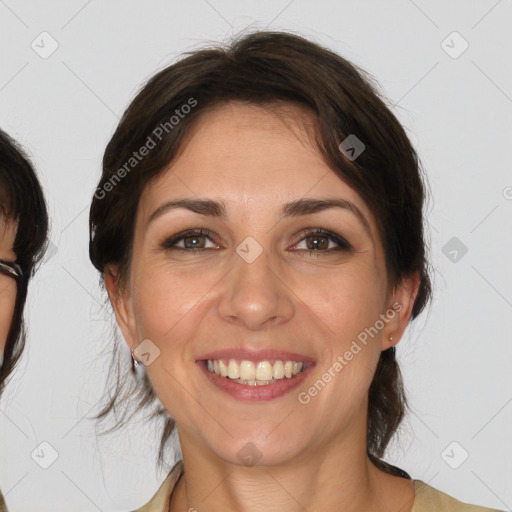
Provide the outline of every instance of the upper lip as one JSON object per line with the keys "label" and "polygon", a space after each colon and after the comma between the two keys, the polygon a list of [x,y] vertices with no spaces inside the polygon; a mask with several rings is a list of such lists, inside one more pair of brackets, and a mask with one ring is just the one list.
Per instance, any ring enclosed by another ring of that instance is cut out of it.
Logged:
{"label": "upper lip", "polygon": [[316,361],[313,358],[302,354],[280,350],[271,349],[257,350],[241,349],[223,349],[209,352],[200,356],[196,359],[197,361],[204,360],[237,359],[255,361],[261,361],[275,359],[286,361],[289,360],[299,362],[309,362],[313,363]]}

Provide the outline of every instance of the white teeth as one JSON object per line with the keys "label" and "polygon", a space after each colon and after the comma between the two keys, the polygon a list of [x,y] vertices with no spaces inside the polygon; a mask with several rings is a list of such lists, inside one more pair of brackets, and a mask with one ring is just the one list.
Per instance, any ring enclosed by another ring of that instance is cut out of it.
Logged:
{"label": "white teeth", "polygon": [[247,380],[247,381],[251,380],[251,381],[255,379],[256,377],[256,372],[254,364],[252,361],[242,360],[240,366],[240,380]]}
{"label": "white teeth", "polygon": [[229,361],[228,370],[228,374],[227,374],[230,379],[236,379],[240,378],[240,370],[239,366],[236,362],[236,361],[232,359]]}
{"label": "white teeth", "polygon": [[256,368],[256,380],[264,381],[266,380],[270,380],[273,378],[272,375],[273,368],[272,367],[268,361],[263,361],[259,362]]}
{"label": "white teeth", "polygon": [[272,366],[268,360],[255,363],[248,360],[242,360],[239,366],[235,359],[230,359],[227,366],[223,360],[207,360],[207,367],[209,371],[223,377],[227,377],[238,383],[252,385],[263,385],[270,384],[285,377],[290,378],[302,372],[304,368],[304,362],[276,360]]}
{"label": "white teeth", "polygon": [[226,377],[228,374],[228,369],[222,360],[219,360],[219,366],[220,374],[222,377]]}
{"label": "white teeth", "polygon": [[280,360],[275,361],[275,362],[273,366],[273,378],[276,379],[283,379],[285,374],[283,362]]}

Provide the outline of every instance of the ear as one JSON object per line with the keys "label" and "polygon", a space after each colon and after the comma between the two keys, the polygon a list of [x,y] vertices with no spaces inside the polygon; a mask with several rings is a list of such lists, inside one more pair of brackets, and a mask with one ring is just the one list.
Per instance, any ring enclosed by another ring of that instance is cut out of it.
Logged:
{"label": "ear", "polygon": [[121,286],[119,275],[119,270],[117,265],[107,265],[104,272],[104,280],[106,289],[113,309],[115,314],[117,323],[130,349],[134,350],[139,344],[135,319],[133,311],[131,296],[129,290]]}
{"label": "ear", "polygon": [[[382,350],[385,350],[397,344],[401,338],[406,328],[411,315],[415,300],[419,290],[420,280],[418,271],[409,276],[405,277],[400,284],[396,287],[388,304],[386,311],[395,312],[395,315],[388,322],[385,326],[382,332],[382,338],[381,342]],[[393,338],[391,342],[389,336]],[[387,316],[391,317],[392,313]]]}

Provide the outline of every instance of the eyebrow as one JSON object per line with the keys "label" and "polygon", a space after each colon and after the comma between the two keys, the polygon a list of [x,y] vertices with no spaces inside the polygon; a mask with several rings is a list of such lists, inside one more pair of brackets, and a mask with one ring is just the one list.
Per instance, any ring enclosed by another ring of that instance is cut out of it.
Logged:
{"label": "eyebrow", "polygon": [[[292,217],[296,217],[314,214],[332,208],[341,208],[350,212],[356,216],[362,224],[369,236],[373,241],[370,225],[368,221],[359,208],[353,203],[347,200],[339,198],[320,199],[310,198],[304,198],[287,203],[285,203],[281,211],[281,218]],[[148,224],[165,213],[174,209],[183,208],[202,215],[218,218],[225,221],[228,217],[225,203],[209,199],[184,198],[165,202],[152,213],[148,220]]]}

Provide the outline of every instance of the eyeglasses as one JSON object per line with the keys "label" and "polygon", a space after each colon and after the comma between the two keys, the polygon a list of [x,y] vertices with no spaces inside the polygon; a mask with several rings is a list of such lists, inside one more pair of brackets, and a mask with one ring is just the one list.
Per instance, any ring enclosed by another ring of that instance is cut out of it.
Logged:
{"label": "eyeglasses", "polygon": [[17,280],[21,280],[23,277],[23,273],[21,267],[16,263],[0,260],[0,274],[4,274]]}

